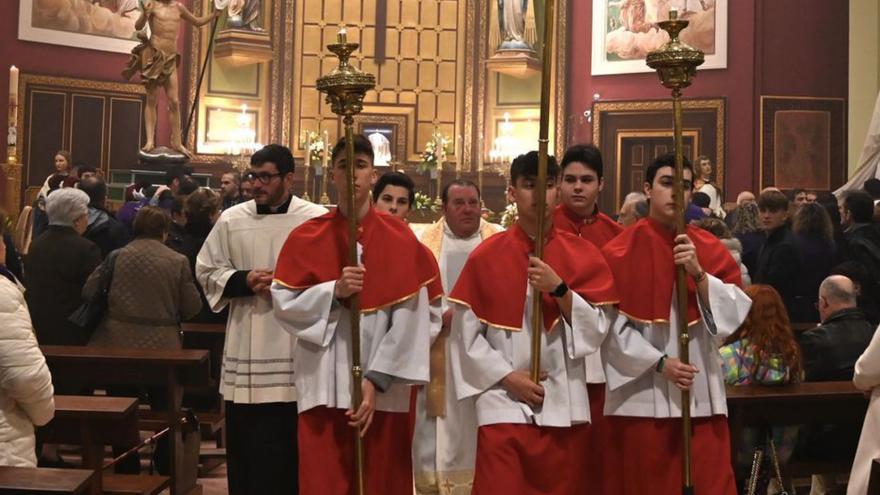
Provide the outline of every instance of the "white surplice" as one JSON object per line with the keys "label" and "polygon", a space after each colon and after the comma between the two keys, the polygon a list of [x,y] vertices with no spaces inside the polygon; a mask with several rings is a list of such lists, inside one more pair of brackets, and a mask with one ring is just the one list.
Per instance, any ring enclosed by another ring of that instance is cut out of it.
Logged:
{"label": "white surplice", "polygon": [[[413,442],[413,466],[417,494],[466,495],[471,493],[476,457],[477,424],[474,397],[459,401],[456,396],[451,371],[449,356],[449,338],[441,340],[445,347],[445,408],[443,417],[428,416],[426,387],[418,391],[416,402],[416,418]],[[449,293],[454,286],[470,254],[484,239],[487,234],[484,224],[471,237],[461,238],[454,235],[446,223],[441,219],[442,233],[438,261],[444,293]],[[450,308],[444,297],[443,312]]]}
{"label": "white surplice", "polygon": [[[350,313],[334,296],[335,280],[321,283],[304,290],[290,289],[276,282],[271,287],[276,316],[290,335],[296,339],[294,354],[295,381],[298,393],[298,410],[302,412],[318,406],[347,409],[351,406],[351,336]],[[411,385],[427,383],[429,378],[429,354],[431,335],[438,334],[441,323],[440,300],[430,301],[427,287],[422,287],[416,295],[378,310],[362,313],[360,323],[362,369],[365,375],[376,373],[392,377],[390,388],[385,393],[377,393],[376,410],[391,412],[408,412]]]}
{"label": "white surplice", "polygon": [[283,330],[273,314],[271,298],[264,296],[225,298],[223,293],[228,281],[236,271],[256,269],[274,269],[277,258],[290,232],[305,221],[324,214],[327,209],[293,196],[286,213],[258,215],[256,203],[252,200],[232,207],[224,211],[203,245],[196,262],[196,274],[212,310],[218,312],[228,305],[230,309],[223,354],[220,392],[225,400],[244,404],[280,402],[293,402],[297,400],[293,377],[293,338]]}
{"label": "white surplice", "polygon": [[[673,296],[668,322],[640,322],[618,312],[601,352],[607,382],[605,415],[656,418],[673,418],[681,416],[681,391],[654,369],[662,356],[679,357],[679,348],[676,301]],[[735,284],[728,284],[707,273],[709,286],[708,306],[699,302],[702,317],[689,327],[689,341],[690,362],[699,370],[691,390],[691,409],[693,418],[727,414],[724,376],[721,370],[721,359],[718,349],[725,339],[739,328],[749,312],[751,301]]]}
{"label": "white surplice", "polygon": [[545,393],[542,408],[536,409],[514,399],[501,385],[501,380],[514,370],[529,370],[531,354],[531,306],[532,290],[529,284],[525,304],[522,331],[505,330],[482,322],[468,306],[455,303],[451,337],[450,358],[456,392],[460,400],[476,396],[476,409],[479,426],[501,423],[524,424],[535,424],[539,426],[566,427],[590,421],[589,401],[586,387],[584,357],[599,350],[608,330],[605,309],[595,307],[573,292],[571,325],[561,316],[551,332],[541,329],[541,368],[549,374],[542,384]]}

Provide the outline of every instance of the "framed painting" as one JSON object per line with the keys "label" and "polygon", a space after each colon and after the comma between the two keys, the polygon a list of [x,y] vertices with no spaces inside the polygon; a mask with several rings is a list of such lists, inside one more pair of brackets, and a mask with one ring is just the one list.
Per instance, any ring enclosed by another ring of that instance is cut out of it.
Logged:
{"label": "framed painting", "polygon": [[394,170],[400,169],[407,161],[408,154],[407,146],[408,120],[405,115],[392,115],[373,113],[373,109],[368,109],[370,113],[362,113],[354,117],[355,132],[366,136],[370,141],[373,147],[376,159],[374,165],[384,167],[390,167]]}
{"label": "framed painting", "polygon": [[[642,191],[645,170],[655,157],[674,151],[672,102],[668,100],[642,100],[638,101],[600,101],[593,104],[592,143],[600,149],[605,160],[604,189],[599,199],[600,209],[604,212],[616,212],[628,192]],[[712,181],[724,192],[726,180],[726,155],[725,146],[726,100],[722,98],[705,99],[686,99],[682,101],[683,139],[685,156],[693,162],[699,156],[706,156],[713,165]]]}
{"label": "framed painting", "polygon": [[22,40],[104,51],[127,53],[137,44],[134,25],[140,15],[140,0],[67,0],[63,2],[48,0],[20,0],[18,38]]}
{"label": "framed painting", "polygon": [[845,182],[847,170],[846,157],[846,121],[845,100],[840,98],[761,96],[761,124],[760,145],[761,149],[760,172],[760,187],[774,186],[784,190],[800,188],[818,191],[834,190]]}
{"label": "framed painting", "polygon": [[728,0],[593,0],[592,45],[591,75],[606,75],[645,72],[653,72],[645,63],[646,55],[669,41],[668,35],[658,27],[657,23],[668,19],[669,11],[675,8],[679,13],[679,17],[691,23],[681,34],[682,41],[705,52],[705,62],[699,69],[721,69],[727,67],[727,38]]}

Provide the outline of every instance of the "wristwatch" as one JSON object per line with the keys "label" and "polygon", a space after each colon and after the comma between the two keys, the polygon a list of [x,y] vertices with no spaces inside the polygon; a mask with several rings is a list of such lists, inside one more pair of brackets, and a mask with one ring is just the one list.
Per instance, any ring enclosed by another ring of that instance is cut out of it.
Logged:
{"label": "wristwatch", "polygon": [[567,293],[569,289],[563,280],[550,294],[550,295],[556,298],[561,298]]}

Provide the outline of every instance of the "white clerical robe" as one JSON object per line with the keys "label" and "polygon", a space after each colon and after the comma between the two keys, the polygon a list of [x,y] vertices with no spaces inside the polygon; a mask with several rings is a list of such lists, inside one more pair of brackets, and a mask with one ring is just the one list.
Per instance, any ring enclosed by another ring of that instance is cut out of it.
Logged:
{"label": "white clerical robe", "polygon": [[536,409],[516,400],[501,386],[501,380],[514,370],[529,370],[531,354],[531,308],[532,288],[528,286],[523,319],[523,331],[511,331],[488,325],[480,320],[469,307],[456,303],[453,316],[450,355],[455,389],[460,400],[476,396],[476,409],[479,426],[501,423],[524,424],[535,424],[539,426],[566,427],[590,421],[589,402],[585,380],[584,357],[599,350],[608,330],[605,310],[593,306],[574,292],[570,325],[562,316],[550,332],[541,329],[541,368],[549,374],[542,384],[545,393],[542,408]]}
{"label": "white clerical robe", "polygon": [[224,211],[206,240],[196,260],[196,276],[213,311],[218,312],[228,305],[230,309],[221,368],[220,392],[227,401],[246,404],[278,402],[293,402],[297,400],[293,377],[293,338],[283,330],[273,314],[271,298],[263,296],[225,298],[223,294],[228,281],[236,271],[256,269],[274,269],[277,258],[290,232],[303,222],[326,213],[325,208],[292,196],[287,213],[258,215],[256,204],[253,200],[239,204]]}
{"label": "white clerical robe", "polygon": [[[678,322],[676,301],[673,296],[668,322],[639,322],[618,313],[601,351],[607,382],[605,416],[620,416],[670,418],[681,417],[680,390],[654,369],[664,354],[673,357],[679,357]],[[707,273],[709,283],[709,305],[699,302],[702,319],[690,326],[689,360],[699,371],[690,392],[692,417],[705,417],[727,414],[725,387],[718,349],[722,342],[740,326],[746,317],[751,305],[750,299],[735,284],[726,284],[721,280]]]}
{"label": "white clerical robe", "polygon": [[[436,417],[428,415],[426,388],[419,389],[416,401],[416,419],[413,443],[413,464],[417,494],[439,493],[443,495],[466,495],[471,493],[476,457],[477,424],[474,397],[459,401],[455,393],[449,356],[449,339],[445,339],[445,407],[444,416]],[[481,228],[468,238],[460,238],[454,235],[445,221],[441,220],[442,236],[440,240],[438,262],[444,293],[449,293],[454,286],[470,254],[482,241],[484,237],[502,229],[481,221]],[[451,309],[444,295],[443,302],[443,311]],[[434,246],[428,245],[434,251]]]}
{"label": "white clerical robe", "polygon": [[[351,407],[351,339],[350,312],[334,296],[335,280],[321,283],[304,290],[290,289],[276,282],[271,287],[276,315],[284,327],[296,341],[294,356],[295,379],[298,395],[298,408],[301,413],[317,406],[345,409]],[[375,373],[391,377],[391,386],[383,393],[377,393],[376,410],[391,412],[408,412],[411,385],[427,383],[429,378],[429,354],[431,335],[439,333],[441,323],[440,300],[430,301],[427,288],[422,287],[417,295],[387,307],[361,314],[361,356],[364,375]]]}

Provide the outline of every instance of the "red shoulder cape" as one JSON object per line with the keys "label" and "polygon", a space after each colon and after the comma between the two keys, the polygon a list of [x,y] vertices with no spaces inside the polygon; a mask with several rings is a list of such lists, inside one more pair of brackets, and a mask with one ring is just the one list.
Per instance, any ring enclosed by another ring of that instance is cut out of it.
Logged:
{"label": "red shoulder cape", "polygon": [[[672,253],[674,232],[654,220],[647,218],[639,221],[607,244],[602,251],[613,274],[620,297],[619,307],[622,312],[635,319],[649,322],[668,321],[671,306],[676,271]],[[741,286],[741,272],[738,265],[721,242],[707,231],[688,224],[687,234],[696,246],[698,259],[703,270],[725,282]],[[699,319],[694,280],[687,276],[688,296],[687,316],[689,325]]]}
{"label": "red shoulder cape", "polygon": [[[509,330],[520,331],[522,326],[527,287],[527,273],[529,253],[533,252],[534,243],[517,224],[508,230],[486,239],[471,253],[455,286],[450,295],[449,299],[469,306],[479,319],[488,324]],[[597,248],[587,241],[569,234],[551,228],[545,248],[544,261],[551,266],[572,290],[594,305],[613,304],[618,300],[611,273]],[[544,328],[549,331],[558,319],[560,311],[555,301],[549,294],[542,293]]]}
{"label": "red shoulder cape", "polygon": [[[409,227],[397,218],[371,210],[360,222],[358,240],[363,247],[362,262],[366,270],[361,298],[361,311],[373,311],[402,301],[417,294],[426,285],[431,299],[443,295],[437,262],[431,252],[419,242]],[[340,277],[342,268],[348,265],[348,224],[345,216],[335,210],[320,217],[307,221],[291,232],[282,249],[276,266],[274,278],[276,282],[293,289],[305,289]]]}
{"label": "red shoulder cape", "polygon": [[555,208],[553,222],[555,229],[568,232],[576,236],[584,238],[600,249],[608,242],[623,231],[623,227],[606,215],[597,211],[595,215],[586,219],[582,218],[565,205],[561,204]]}

